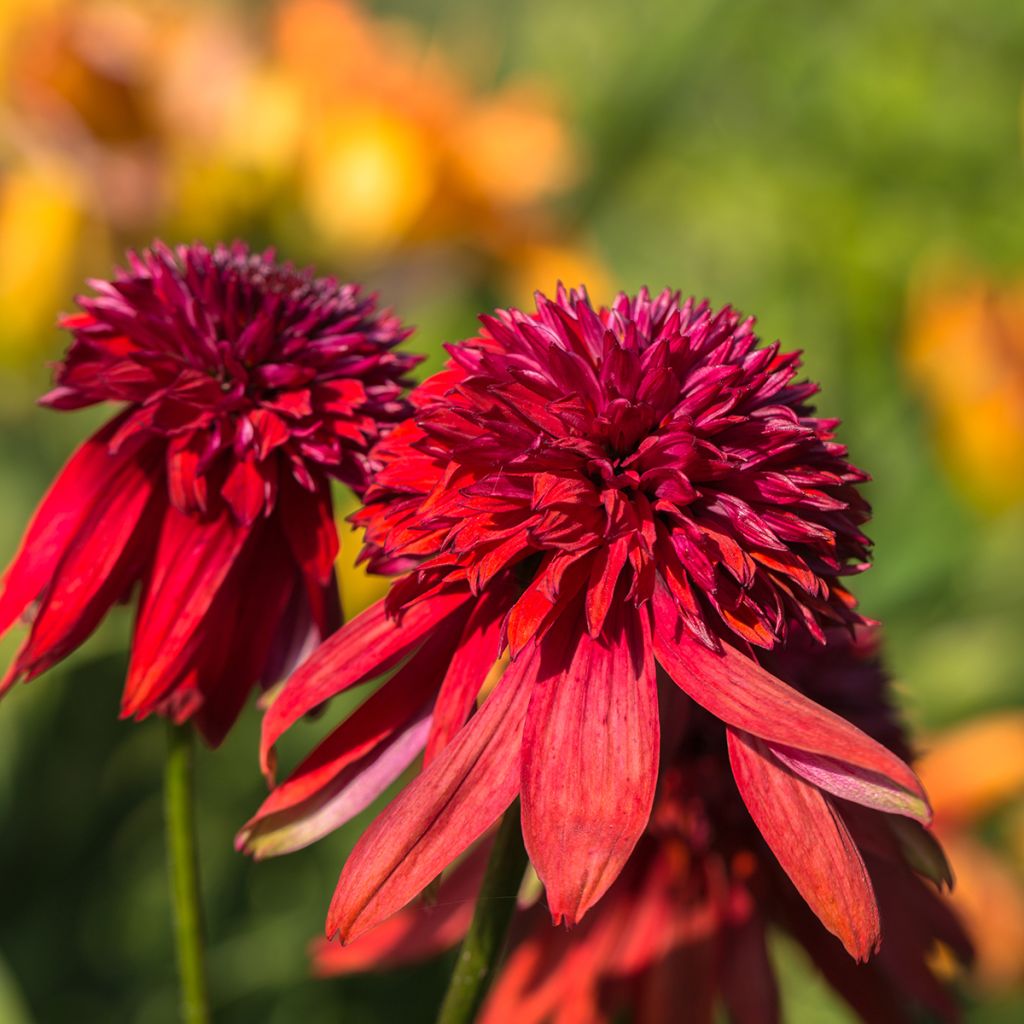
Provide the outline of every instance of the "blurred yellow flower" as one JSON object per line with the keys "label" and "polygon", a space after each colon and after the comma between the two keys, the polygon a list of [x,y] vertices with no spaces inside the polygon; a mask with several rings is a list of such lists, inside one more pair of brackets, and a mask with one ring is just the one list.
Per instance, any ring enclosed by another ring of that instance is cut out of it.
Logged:
{"label": "blurred yellow flower", "polygon": [[999,712],[957,727],[936,738],[918,765],[919,773],[933,800],[936,834],[950,859],[957,881],[950,899],[967,926],[977,949],[975,975],[985,988],[1005,989],[1024,979],[1024,867],[996,854],[970,830],[989,815],[1015,803],[1024,808],[1024,712]]}
{"label": "blurred yellow flower", "polygon": [[931,409],[938,446],[951,474],[970,499],[985,508],[999,510],[1024,499],[1024,284],[1000,290],[978,279],[952,288],[933,281],[918,290],[911,302],[906,358],[908,369]]}

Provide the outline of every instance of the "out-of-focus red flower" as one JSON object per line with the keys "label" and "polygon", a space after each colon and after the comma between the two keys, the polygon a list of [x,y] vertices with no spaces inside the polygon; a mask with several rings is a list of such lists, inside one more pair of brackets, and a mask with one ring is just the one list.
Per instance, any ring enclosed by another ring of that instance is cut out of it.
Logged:
{"label": "out-of-focus red flower", "polygon": [[[521,796],[525,842],[555,920],[577,923],[613,883],[650,820],[663,742],[673,726],[659,711],[657,665],[686,695],[724,723],[733,774],[754,821],[805,899],[854,956],[865,959],[878,942],[877,907],[858,848],[836,807],[836,798],[925,821],[929,809],[919,782],[899,756],[768,672],[751,654],[802,634],[824,643],[826,627],[859,622],[841,578],[865,565],[868,544],[859,529],[869,512],[856,487],[864,478],[832,436],[836,422],[815,417],[808,403],[816,385],[795,380],[799,358],[759,344],[750,320],[672,294],[619,296],[610,308],[594,309],[584,293],[560,291],[555,301],[540,296],[535,314],[511,311],[484,318],[480,336],[452,347],[449,366],[413,392],[414,415],[374,449],[380,468],[358,521],[367,527],[368,557],[381,570],[411,569],[374,605],[323,646],[288,682],[264,720],[263,755],[269,772],[275,740],[304,714],[338,692],[405,664],[274,792],[238,838],[241,846],[260,856],[311,843],[365,806],[425,747],[425,770],[369,827],[346,864],[329,914],[328,931],[349,941],[402,907]],[[481,685],[505,649],[512,661],[474,716]]]}
{"label": "out-of-focus red flower", "polygon": [[[971,957],[970,943],[935,889],[918,876],[922,872],[940,887],[950,879],[940,848],[919,825],[837,800],[836,811],[857,843],[880,910],[883,941],[878,955],[866,964],[855,964],[816,922],[758,836],[732,780],[721,729],[709,714],[691,705],[680,710],[650,823],[626,866],[595,911],[573,931],[552,928],[542,907],[522,906],[514,924],[509,953],[480,1017],[482,1024],[611,1021],[626,1009],[636,1021],[710,1023],[719,1003],[736,1023],[779,1021],[777,986],[765,937],[769,928],[782,928],[801,944],[829,982],[863,1020],[876,1024],[917,1020],[915,1009],[923,1007],[944,1020],[956,1020],[957,1006],[930,968],[932,948],[939,941],[964,961]],[[442,881],[434,906],[412,905],[348,947],[322,940],[314,946],[314,970],[322,976],[385,969],[441,952],[459,940],[468,926],[488,847],[486,839]],[[905,739],[887,701],[886,683],[866,634],[852,644],[848,634],[834,631],[825,649],[798,643],[771,661],[789,683],[850,720],[903,756]],[[666,691],[665,700],[682,704],[678,691]]]}
{"label": "out-of-focus red flower", "polygon": [[353,286],[314,276],[236,243],[232,246],[164,248],[129,254],[129,266],[110,281],[92,281],[95,294],[78,299],[82,311],[61,320],[74,339],[42,404],[65,411],[112,400],[124,408],[73,455],[37,511],[0,591],[0,631],[30,608],[31,630],[1,688],[36,677],[82,643],[109,609],[142,584],[122,713],[139,718],[154,712],[194,722],[212,745],[221,742],[253,686],[279,679],[311,645],[341,624],[333,564],[338,546],[329,481],[337,478],[361,493],[367,482],[367,454],[383,426],[407,414],[402,390],[414,357],[393,351],[408,332]]}

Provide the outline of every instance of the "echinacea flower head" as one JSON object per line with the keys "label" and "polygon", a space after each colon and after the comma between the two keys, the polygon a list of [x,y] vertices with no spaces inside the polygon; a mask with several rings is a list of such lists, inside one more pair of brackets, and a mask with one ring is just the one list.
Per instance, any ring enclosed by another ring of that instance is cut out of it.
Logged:
{"label": "echinacea flower head", "polygon": [[[726,725],[734,773],[759,827],[815,908],[858,957],[866,956],[877,941],[877,922],[836,904],[829,894],[844,870],[867,906],[856,849],[833,810],[834,797],[924,820],[929,812],[919,781],[897,755],[770,673],[752,654],[797,637],[823,644],[828,630],[860,622],[842,578],[865,565],[868,544],[859,529],[868,512],[857,486],[865,478],[808,403],[816,387],[797,380],[798,358],[759,343],[750,321],[668,293],[618,297],[609,308],[595,308],[584,292],[559,292],[554,301],[539,295],[535,313],[509,311],[485,318],[479,336],[451,347],[448,367],[413,391],[414,415],[384,438],[373,454],[380,468],[358,521],[367,527],[367,557],[383,569],[408,568],[386,597],[315,653],[288,682],[263,721],[265,769],[272,769],[272,746],[284,730],[327,698],[405,661],[392,678],[275,790],[239,841],[259,856],[309,843],[363,807],[425,747],[425,770],[371,825],[345,866],[327,926],[350,940],[408,901],[520,796],[524,839],[555,919],[575,924],[612,884],[651,818],[663,736],[672,732],[659,698],[659,674]],[[510,662],[474,715],[482,686],[503,654]],[[806,839],[804,850],[786,848],[795,827]]]}
{"label": "echinacea flower head", "polygon": [[[633,1020],[709,1024],[722,1009],[730,1021],[772,1024],[782,1016],[769,936],[779,930],[803,947],[825,979],[863,1021],[900,1023],[922,1019],[957,1020],[957,1002],[935,973],[933,951],[938,942],[963,962],[971,958],[971,943],[939,893],[951,877],[940,848],[921,825],[846,803],[837,810],[858,849],[881,922],[883,940],[878,954],[865,964],[856,964],[814,918],[758,834],[733,781],[723,731],[709,714],[694,706],[679,720],[660,778],[652,816],[629,861],[598,906],[573,930],[553,928],[542,906],[530,901],[530,884],[522,886],[509,951],[479,1018],[482,1024]],[[470,923],[489,845],[487,836],[443,879],[434,904],[414,903],[347,947],[321,939],[314,948],[314,969],[319,976],[388,969],[436,954],[460,941]],[[906,750],[906,737],[888,701],[887,680],[876,658],[871,634],[830,631],[827,646],[790,646],[776,666],[790,685],[814,697],[896,751]]]}
{"label": "echinacea flower head", "polygon": [[211,249],[197,245],[129,253],[128,265],[110,281],[92,281],[93,294],[78,298],[80,311],[61,319],[73,340],[56,373],[56,386],[41,403],[63,411],[113,401],[122,410],[75,452],[36,512],[0,590],[0,631],[30,608],[31,630],[1,688],[38,676],[82,643],[112,605],[142,584],[122,713],[139,718],[155,711],[180,722],[191,718],[211,744],[220,743],[254,685],[279,679],[303,652],[341,625],[333,564],[338,548],[329,481],[337,478],[361,494],[368,481],[367,453],[385,427],[408,413],[402,392],[415,357],[393,351],[408,332],[357,288],[293,268],[238,244]]}

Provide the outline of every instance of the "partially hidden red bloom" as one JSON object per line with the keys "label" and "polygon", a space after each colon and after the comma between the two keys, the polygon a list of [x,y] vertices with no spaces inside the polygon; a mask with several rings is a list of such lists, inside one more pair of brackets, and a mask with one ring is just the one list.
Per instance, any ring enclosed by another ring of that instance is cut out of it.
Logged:
{"label": "partially hidden red bloom", "polygon": [[172,250],[160,244],[129,259],[112,281],[90,281],[94,294],[78,298],[81,311],[60,320],[74,337],[43,405],[64,411],[110,401],[124,408],[76,451],[40,504],[0,589],[0,632],[30,608],[31,630],[0,688],[38,676],[83,642],[112,605],[142,586],[121,713],[138,718],[157,712],[180,722],[191,718],[211,745],[221,742],[255,684],[273,682],[291,669],[297,659],[341,624],[333,565],[338,547],[329,482],[337,478],[362,493],[368,481],[367,453],[384,427],[409,413],[402,392],[414,357],[393,350],[409,332],[351,285],[294,268],[238,244],[210,249],[197,245]]}
{"label": "partially hidden red bloom", "polygon": [[[856,845],[836,807],[836,798],[925,821],[930,813],[919,780],[897,755],[767,671],[751,654],[798,635],[824,642],[826,628],[859,622],[842,578],[865,565],[868,544],[859,529],[869,512],[856,487],[865,478],[833,438],[835,422],[816,418],[808,404],[815,385],[796,381],[797,356],[759,345],[749,320],[665,293],[618,297],[610,308],[594,309],[584,292],[559,293],[555,301],[539,296],[535,314],[509,311],[484,319],[480,336],[451,347],[448,367],[413,391],[414,414],[374,449],[380,468],[358,521],[367,527],[368,556],[382,566],[412,565],[386,597],[338,633],[292,676],[264,718],[263,753],[269,773],[275,740],[301,716],[342,690],[402,667],[273,792],[238,841],[257,856],[283,852],[314,840],[361,809],[425,748],[424,770],[370,826],[345,865],[328,918],[328,931],[349,941],[407,903],[521,796],[523,835],[555,920],[577,923],[616,879],[650,820],[666,723],[657,698],[659,670],[725,726],[733,774],[759,830],[806,900],[855,957],[865,958],[879,942],[877,914]],[[503,651],[511,662],[476,713],[481,686]]]}
{"label": "partially hidden red bloom", "polygon": [[[837,800],[837,812],[859,848],[885,931],[880,953],[866,964],[856,964],[818,923],[760,839],[732,780],[723,733],[711,715],[692,705],[680,715],[661,775],[652,818],[626,866],[593,912],[574,930],[552,928],[544,909],[523,899],[513,927],[509,951],[480,1017],[481,1024],[596,1024],[626,1018],[651,1024],[711,1024],[720,1005],[734,1024],[776,1024],[780,1018],[779,994],[766,935],[780,929],[802,946],[828,982],[867,1024],[913,1024],[922,1009],[947,1022],[958,1018],[956,1001],[931,969],[937,942],[966,963],[972,957],[970,942],[938,891],[950,881],[948,865],[931,835],[917,823]],[[462,939],[471,918],[489,846],[486,838],[443,879],[433,905],[413,904],[348,946],[322,940],[314,946],[314,969],[320,976],[386,969],[439,953]],[[773,665],[788,682],[849,719],[902,756],[907,754],[906,741],[887,701],[886,684],[869,635],[831,632],[827,648],[796,642]],[[682,702],[681,694],[667,691],[665,700]]]}

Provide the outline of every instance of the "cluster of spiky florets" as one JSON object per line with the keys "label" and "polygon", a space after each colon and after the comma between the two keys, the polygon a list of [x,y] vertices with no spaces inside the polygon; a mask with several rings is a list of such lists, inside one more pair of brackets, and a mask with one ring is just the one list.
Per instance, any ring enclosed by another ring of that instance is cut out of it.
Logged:
{"label": "cluster of spiky florets", "polygon": [[109,400],[134,407],[110,442],[113,450],[128,444],[140,446],[157,435],[167,441],[166,460],[170,498],[182,512],[205,513],[223,497],[241,521],[250,521],[274,505],[279,473],[288,473],[308,491],[323,473],[362,490],[368,481],[366,454],[384,426],[404,416],[409,411],[402,394],[416,357],[393,350],[409,333],[392,314],[377,312],[373,298],[360,295],[360,288],[273,261],[273,253],[254,253],[241,243],[209,249],[198,244],[171,249],[159,244],[139,254],[129,253],[129,265],[110,281],[91,281],[95,294],[78,298],[82,312],[61,319],[75,338],[57,373],[57,386],[42,401],[53,408],[71,409]]}
{"label": "cluster of spiky florets", "polygon": [[554,300],[539,295],[535,314],[509,310],[484,319],[479,336],[451,347],[448,367],[414,392],[415,417],[384,440],[374,455],[382,465],[358,521],[368,528],[368,556],[377,566],[418,563],[417,572],[396,590],[394,602],[406,602],[441,585],[463,581],[475,594],[500,575],[514,575],[525,590],[508,618],[508,636],[514,652],[582,593],[590,633],[599,634],[614,596],[640,605],[650,599],[659,579],[668,587],[687,627],[712,649],[724,638],[770,648],[785,636],[789,622],[801,622],[820,641],[824,625],[858,619],[841,578],[866,563],[868,542],[859,529],[869,510],[855,487],[867,477],[846,461],[846,450],[832,438],[836,421],[815,418],[808,403],[817,385],[796,380],[799,356],[760,346],[751,325],[728,306],[718,312],[673,293],[619,295],[609,308],[594,309],[584,291],[560,292]]}

